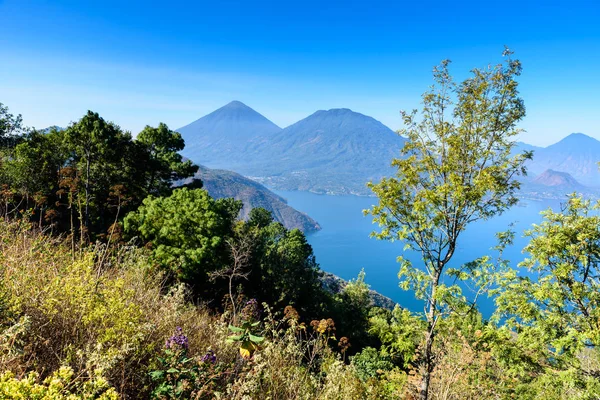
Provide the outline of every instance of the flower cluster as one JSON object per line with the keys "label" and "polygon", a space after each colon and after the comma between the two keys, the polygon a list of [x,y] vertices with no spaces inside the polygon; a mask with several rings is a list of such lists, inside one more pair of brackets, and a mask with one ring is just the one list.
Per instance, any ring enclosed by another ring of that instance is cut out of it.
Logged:
{"label": "flower cluster", "polygon": [[216,359],[216,355],[213,350],[208,350],[207,352],[201,359],[202,362],[213,363],[213,364],[216,363],[217,357]]}
{"label": "flower cluster", "polygon": [[316,320],[311,321],[311,327],[316,331],[321,334],[324,334],[326,331],[329,335],[329,333],[332,333],[336,330],[334,321],[330,318],[326,319]]}
{"label": "flower cluster", "polygon": [[260,319],[261,313],[260,307],[256,299],[251,299],[246,302],[245,307],[241,310],[242,319],[248,321],[255,321]]}
{"label": "flower cluster", "polygon": [[349,347],[352,347],[348,338],[344,336],[340,338],[338,345],[339,348],[343,355],[346,351],[347,351]]}
{"label": "flower cluster", "polygon": [[181,327],[177,327],[174,335],[167,339],[165,344],[165,348],[173,350],[180,350],[178,349],[187,350],[188,348],[188,338],[184,335]]}
{"label": "flower cluster", "polygon": [[289,305],[285,307],[284,312],[284,319],[289,322],[294,321],[298,321],[300,317],[299,318],[299,314],[297,311],[293,306]]}

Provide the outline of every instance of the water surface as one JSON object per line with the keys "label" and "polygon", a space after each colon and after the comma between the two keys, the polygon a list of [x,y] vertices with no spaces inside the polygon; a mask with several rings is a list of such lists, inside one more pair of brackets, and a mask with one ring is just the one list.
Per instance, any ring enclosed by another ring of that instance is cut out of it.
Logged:
{"label": "water surface", "polygon": [[[368,236],[371,232],[378,229],[371,216],[363,216],[363,210],[369,208],[377,202],[377,198],[352,196],[331,196],[298,191],[277,191],[276,193],[288,200],[289,205],[306,213],[319,222],[323,230],[309,235],[308,239],[314,250],[316,258],[322,269],[348,280],[355,278],[363,267],[366,273],[366,282],[375,290],[391,298],[402,306],[415,311],[422,311],[423,303],[414,299],[412,293],[401,290],[398,286],[398,275],[399,265],[396,260],[400,254],[408,258],[416,265],[420,262],[420,255],[413,253],[403,253],[403,243],[378,240]],[[521,251],[528,241],[523,235],[524,230],[530,228],[531,224],[541,222],[540,212],[549,207],[556,209],[559,205],[558,201],[528,201],[522,202],[505,213],[490,220],[473,224],[459,239],[457,250],[453,259],[452,266],[457,266],[485,255],[496,256],[496,252],[490,249],[497,244],[495,233],[509,229],[509,224],[514,223],[513,229],[517,232],[514,245],[505,251],[504,258],[509,259],[514,266],[525,258]],[[489,300],[484,299],[479,303],[483,314],[489,315],[493,307]]]}

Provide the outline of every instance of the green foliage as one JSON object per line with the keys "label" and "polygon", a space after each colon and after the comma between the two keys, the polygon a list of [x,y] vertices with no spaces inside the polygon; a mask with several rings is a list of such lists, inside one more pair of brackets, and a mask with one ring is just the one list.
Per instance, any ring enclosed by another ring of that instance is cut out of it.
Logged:
{"label": "green foliage", "polygon": [[371,308],[371,300],[369,294],[369,287],[365,282],[365,273],[362,269],[357,278],[348,282],[341,292],[334,296],[334,306],[332,311],[332,315],[337,322],[337,326],[338,330],[348,336],[351,340],[353,349],[359,349],[365,346],[374,344],[372,335],[369,334],[369,311]]}
{"label": "green foliage", "polygon": [[238,202],[227,200],[213,200],[204,189],[191,190],[184,188],[174,190],[170,197],[147,197],[138,210],[127,215],[124,222],[126,231],[133,236],[137,236],[151,244],[153,259],[164,268],[168,270],[179,280],[200,286],[205,283],[208,272],[216,270],[227,262],[225,239],[232,235],[232,226],[241,206]]}
{"label": "green foliage", "polygon": [[5,185],[1,195],[3,216],[13,216],[32,211],[39,228],[50,227],[58,233],[68,232],[73,236],[78,235],[81,241],[105,237],[124,215],[128,211],[134,210],[148,194],[169,194],[173,180],[186,178],[194,174],[197,168],[188,161],[184,162],[178,153],[184,146],[181,136],[163,124],[156,128],[146,127],[136,140],[114,123],[106,121],[96,113],[90,112],[64,130],[51,129],[47,132],[30,131],[25,136],[20,127],[20,119],[7,114],[6,110],[0,106],[0,126],[14,139],[0,153],[0,184]]}
{"label": "green foliage", "polygon": [[418,298],[426,302],[427,335],[421,362],[424,380],[421,392],[421,399],[427,399],[429,377],[433,362],[431,350],[435,334],[436,322],[441,313],[451,312],[457,304],[466,301],[458,285],[446,286],[443,279],[448,264],[454,255],[458,239],[470,223],[500,214],[517,202],[516,193],[520,185],[517,177],[525,173],[524,162],[531,157],[530,153],[513,156],[514,139],[520,131],[515,125],[526,115],[523,101],[519,96],[517,78],[521,73],[521,63],[510,58],[511,51],[505,50],[505,63],[483,69],[474,69],[471,77],[458,84],[453,81],[446,60],[434,70],[434,86],[423,95],[423,106],[420,119],[416,111],[402,114],[406,128],[399,132],[409,140],[401,150],[402,157],[391,162],[397,168],[396,177],[386,178],[369,186],[379,199],[379,204],[364,212],[372,215],[383,230],[372,233],[375,238],[405,242],[405,249],[420,251],[423,265],[415,266],[406,258],[399,256],[401,287],[405,290],[412,290]]}
{"label": "green foliage", "polygon": [[157,128],[146,126],[137,136],[135,142],[143,149],[142,153],[145,157],[144,162],[140,161],[143,166],[142,173],[145,177],[144,182],[146,182],[145,189],[148,194],[155,195],[165,195],[170,193],[172,181],[186,178],[193,175],[198,170],[198,166],[193,165],[191,161],[182,161],[182,156],[178,153],[184,149],[184,141],[179,133],[169,130],[166,124],[160,123]]}
{"label": "green foliage", "polygon": [[234,334],[229,336],[227,340],[230,343],[238,343],[240,355],[245,358],[251,358],[254,352],[259,348],[260,344],[264,342],[264,338],[256,333],[256,329],[260,326],[260,321],[253,322],[247,321],[243,321],[240,327],[229,325],[228,329]]}
{"label": "green foliage", "polygon": [[409,311],[396,306],[391,312],[383,309],[377,309],[372,312],[369,321],[370,326],[369,332],[378,338],[381,344],[380,351],[383,356],[388,357],[396,364],[407,368],[413,360],[421,340],[421,336],[426,327],[422,318],[414,315]]}
{"label": "green foliage", "polygon": [[24,132],[22,125],[22,118],[20,114],[15,116],[9,113],[8,107],[7,107],[0,103],[0,150],[13,148],[21,140],[21,136]]}
{"label": "green foliage", "polygon": [[542,213],[544,221],[525,233],[531,240],[524,250],[529,256],[520,266],[528,271],[525,275],[514,271],[501,277],[502,290],[497,299],[497,318],[505,319],[507,327],[514,329],[517,333],[518,342],[541,357],[538,361],[545,368],[572,368],[584,375],[597,375],[600,371],[597,362],[590,363],[584,360],[598,359],[597,347],[600,343],[600,288],[597,278],[600,272],[600,217],[597,212],[600,208],[600,203],[592,203],[572,195],[561,212],[547,210]]}
{"label": "green foliage", "polygon": [[366,347],[359,353],[351,358],[351,362],[355,367],[357,371],[357,375],[363,380],[367,380],[370,378],[376,378],[385,372],[393,369],[394,365],[388,356],[381,355],[377,349],[370,347]]}
{"label": "green foliage", "polygon": [[324,310],[327,297],[321,285],[320,278],[321,273],[317,264],[311,247],[303,233],[297,229],[289,230],[279,223],[272,221],[272,217],[264,210],[260,209],[251,213],[250,219],[246,226],[247,230],[241,234],[247,235],[251,234],[256,236],[252,260],[250,262],[252,272],[249,277],[248,295],[264,301],[281,310],[287,305],[292,305],[308,318],[315,316]]}

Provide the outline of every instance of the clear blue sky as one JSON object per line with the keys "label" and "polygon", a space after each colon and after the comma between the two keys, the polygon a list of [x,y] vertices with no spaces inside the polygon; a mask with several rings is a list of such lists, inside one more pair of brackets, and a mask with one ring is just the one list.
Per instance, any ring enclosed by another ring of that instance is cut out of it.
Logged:
{"label": "clear blue sky", "polygon": [[451,59],[456,77],[464,77],[470,68],[498,62],[504,44],[512,48],[525,65],[520,87],[529,113],[522,125],[527,131],[521,139],[532,144],[547,145],[574,131],[600,138],[600,1],[387,1],[284,1],[270,2],[196,1],[184,2],[56,0],[52,1],[0,0],[0,101],[22,115],[29,126],[67,125],[90,108],[136,134],[145,125],[165,122],[176,129],[234,99],[242,101],[284,127],[319,109],[345,107],[370,115],[394,129],[400,128],[399,110],[419,107],[420,95],[431,82],[431,68],[445,57]]}

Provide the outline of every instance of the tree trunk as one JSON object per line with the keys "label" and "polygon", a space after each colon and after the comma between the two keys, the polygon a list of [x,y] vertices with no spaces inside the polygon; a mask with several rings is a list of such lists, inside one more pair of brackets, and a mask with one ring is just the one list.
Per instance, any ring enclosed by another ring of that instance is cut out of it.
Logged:
{"label": "tree trunk", "polygon": [[85,199],[85,227],[88,228],[89,226],[89,197],[90,165],[90,157],[89,152],[86,158],[86,173],[85,194],[86,198]]}
{"label": "tree trunk", "polygon": [[431,299],[429,303],[429,308],[427,314],[427,321],[428,325],[427,329],[425,345],[423,352],[422,370],[422,378],[420,388],[419,399],[424,400],[428,399],[431,376],[434,366],[432,350],[432,346],[434,341],[436,318],[436,299],[435,299],[437,287],[439,283],[442,267],[440,267],[436,272],[432,283],[431,294],[430,292]]}

